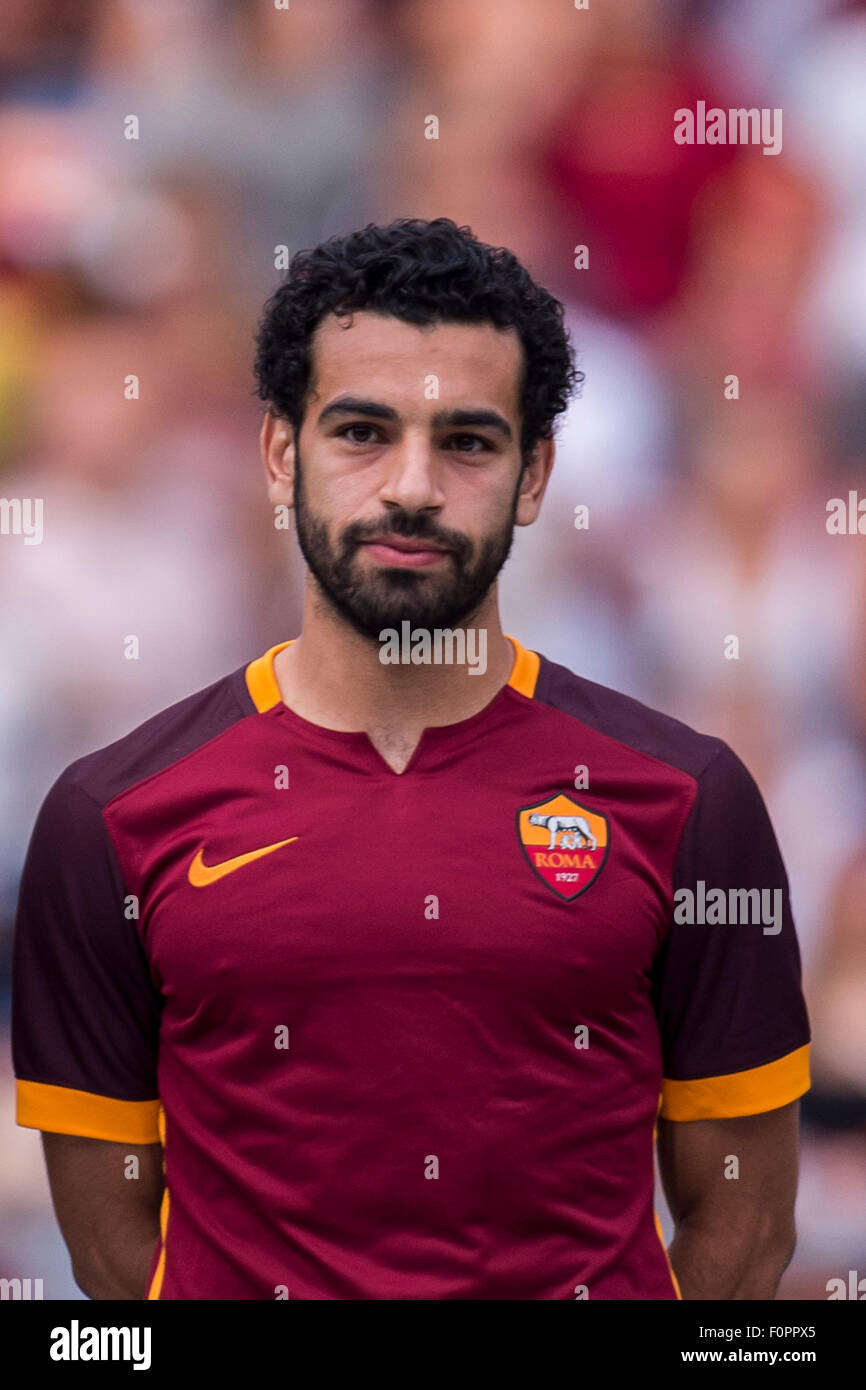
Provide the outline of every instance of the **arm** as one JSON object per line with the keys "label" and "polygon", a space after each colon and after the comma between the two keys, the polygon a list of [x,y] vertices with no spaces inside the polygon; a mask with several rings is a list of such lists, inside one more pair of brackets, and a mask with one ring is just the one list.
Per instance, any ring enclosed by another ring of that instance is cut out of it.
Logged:
{"label": "arm", "polygon": [[[43,1144],[54,1208],[71,1260],[74,1279],[83,1292],[95,1300],[139,1300],[145,1297],[148,1277],[159,1236],[159,1215],[164,1186],[161,1145],[117,1143],[71,1135],[44,1132]],[[138,1178],[127,1177],[130,1155],[138,1158]]]}
{"label": "arm", "polygon": [[[797,1182],[799,1101],[772,1110],[744,1117],[687,1121],[658,1120],[658,1155],[662,1184],[675,1225],[675,1235],[668,1252],[684,1299],[772,1300],[795,1248],[794,1206]],[[730,1158],[737,1158],[739,1176],[725,1176],[737,1170]]]}
{"label": "arm", "polygon": [[[801,986],[800,959],[785,869],[769,816],[754,779],[723,743],[698,777],[696,794],[680,840],[672,878],[675,905],[665,941],[654,967],[654,994],[663,1052],[663,1076],[658,1124],[659,1169],[676,1228],[670,1256],[684,1299],[772,1299],[795,1244],[793,1213],[797,1174],[798,1100],[809,1088],[809,1023]],[[696,910],[703,891],[719,911]]]}
{"label": "arm", "polygon": [[[21,879],[13,956],[12,1037],[19,1124],[41,1131],[55,1209],[79,1286],[93,1298],[142,1298],[157,1245],[163,1176],[157,1063],[161,997],[151,971],[99,802],[85,788],[79,775],[87,760],[64,772],[46,797],[36,822]],[[138,1158],[138,1178],[128,1177],[127,1155]]]}

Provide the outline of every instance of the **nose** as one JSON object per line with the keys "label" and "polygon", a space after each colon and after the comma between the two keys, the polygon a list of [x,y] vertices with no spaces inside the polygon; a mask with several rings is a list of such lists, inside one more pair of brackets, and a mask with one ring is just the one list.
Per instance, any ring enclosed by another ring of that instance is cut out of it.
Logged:
{"label": "nose", "polygon": [[407,431],[401,440],[386,452],[382,462],[383,474],[379,494],[380,501],[387,506],[400,507],[409,512],[436,511],[444,505],[444,498],[441,460],[437,460],[435,448],[425,433]]}

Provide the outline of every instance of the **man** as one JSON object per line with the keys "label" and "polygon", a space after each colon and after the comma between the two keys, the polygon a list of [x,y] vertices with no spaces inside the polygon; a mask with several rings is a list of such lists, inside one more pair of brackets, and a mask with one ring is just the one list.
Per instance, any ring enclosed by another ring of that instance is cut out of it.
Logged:
{"label": "man", "polygon": [[[292,508],[308,574],[302,632],[67,769],[44,801],[24,871],[16,942],[14,1040],[20,1123],[42,1129],[55,1207],[80,1287],[94,1299],[771,1299],[792,1252],[798,1099],[808,1088],[808,1027],[783,865],[762,800],[749,774],[727,746],[544,659],[501,631],[495,586],[516,526],[535,520],[553,462],[552,427],[577,379],[560,305],[507,253],[440,219],[373,226],[300,255],[266,309],[258,337],[258,389],[267,406],[260,441],[274,509]],[[653,1207],[654,1131],[676,1232],[667,1254]],[[738,925],[719,900],[777,906]]]}

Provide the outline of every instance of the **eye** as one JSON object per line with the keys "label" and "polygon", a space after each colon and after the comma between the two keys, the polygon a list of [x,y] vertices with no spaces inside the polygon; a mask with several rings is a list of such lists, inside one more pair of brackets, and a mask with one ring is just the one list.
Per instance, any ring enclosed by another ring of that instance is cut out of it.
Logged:
{"label": "eye", "polygon": [[[337,431],[337,437],[346,438],[352,443],[360,445],[367,444],[373,441],[370,436],[379,433],[373,425],[364,423],[355,423],[357,424],[348,425]],[[362,437],[356,437],[359,430]]]}
{"label": "eye", "polygon": [[[482,437],[471,434],[459,434],[452,436],[452,441],[457,443],[457,452],[466,453],[474,453],[490,451],[492,446]],[[476,445],[480,446],[480,450],[473,447],[464,447],[467,445],[471,446]]]}

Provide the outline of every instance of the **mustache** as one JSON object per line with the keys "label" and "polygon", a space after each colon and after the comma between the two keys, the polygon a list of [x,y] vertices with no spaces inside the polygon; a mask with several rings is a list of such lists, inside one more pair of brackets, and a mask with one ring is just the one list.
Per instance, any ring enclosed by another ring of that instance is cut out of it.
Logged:
{"label": "mustache", "polygon": [[466,559],[472,552],[472,542],[463,534],[440,526],[430,517],[424,514],[414,514],[403,511],[394,511],[379,522],[353,522],[342,531],[341,540],[344,552],[355,549],[359,545],[374,538],[391,536],[422,541],[429,541],[454,552],[457,559]]}

